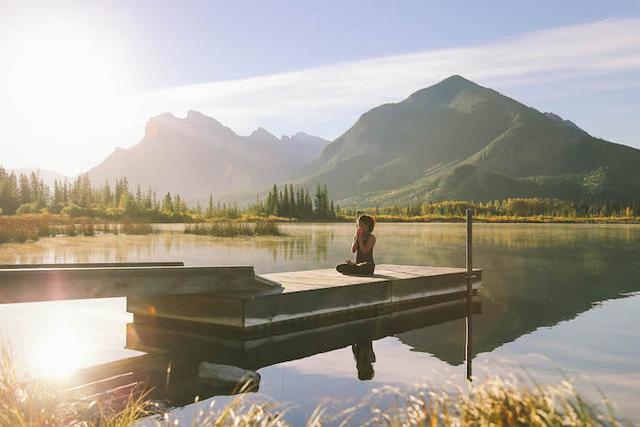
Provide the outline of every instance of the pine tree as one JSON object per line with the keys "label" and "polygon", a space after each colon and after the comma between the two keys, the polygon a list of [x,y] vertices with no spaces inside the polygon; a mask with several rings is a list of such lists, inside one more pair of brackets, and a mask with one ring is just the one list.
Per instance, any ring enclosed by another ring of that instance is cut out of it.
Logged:
{"label": "pine tree", "polygon": [[284,188],[284,193],[282,199],[282,211],[281,215],[285,217],[289,217],[290,215],[289,197],[288,194],[288,187],[285,183]]}
{"label": "pine tree", "polygon": [[213,197],[211,193],[209,195],[208,208],[207,206],[206,216],[207,218],[211,218],[215,215],[214,214]]}
{"label": "pine tree", "polygon": [[171,195],[168,191],[163,200],[162,206],[162,210],[166,213],[172,213],[174,209],[172,200]]}
{"label": "pine tree", "polygon": [[18,181],[19,181],[19,186],[18,195],[20,204],[27,204],[33,202],[30,182],[25,174],[20,174]]}
{"label": "pine tree", "polygon": [[293,184],[289,184],[289,217],[296,218],[297,216],[294,193]]}
{"label": "pine tree", "polygon": [[279,215],[279,206],[278,189],[276,184],[274,184],[272,190],[271,204],[270,209],[270,213],[274,215]]}

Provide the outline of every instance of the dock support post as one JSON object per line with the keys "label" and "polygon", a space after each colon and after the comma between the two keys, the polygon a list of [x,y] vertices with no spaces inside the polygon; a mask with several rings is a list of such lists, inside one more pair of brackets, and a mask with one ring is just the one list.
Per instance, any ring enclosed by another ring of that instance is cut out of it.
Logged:
{"label": "dock support post", "polygon": [[466,343],[465,348],[466,370],[467,380],[472,381],[472,303],[473,293],[472,284],[473,278],[472,255],[472,210],[467,208],[466,213],[466,292],[467,306],[466,329]]}

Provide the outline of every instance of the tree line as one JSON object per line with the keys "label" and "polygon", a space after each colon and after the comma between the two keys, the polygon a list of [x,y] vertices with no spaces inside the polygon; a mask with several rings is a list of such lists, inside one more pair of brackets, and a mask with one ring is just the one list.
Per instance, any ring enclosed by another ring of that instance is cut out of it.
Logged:
{"label": "tree line", "polygon": [[160,197],[150,188],[143,190],[139,184],[133,189],[126,177],[117,179],[111,184],[107,181],[101,187],[94,186],[87,175],[82,175],[72,180],[54,181],[52,189],[35,173],[17,175],[0,167],[0,214],[9,215],[47,212],[72,216],[100,217],[115,220],[127,219],[166,222],[178,221],[183,222],[201,218],[236,218],[243,215],[270,216],[304,219],[328,220],[337,218],[333,200],[330,200],[326,185],[322,186],[318,185],[312,199],[307,188],[294,188],[291,183],[280,188],[274,184],[264,201],[257,198],[255,204],[251,204],[244,208],[239,208],[237,203],[229,204],[218,201],[214,203],[213,195],[209,195],[208,205],[204,210],[198,202],[195,206],[188,206],[181,194],[167,193]]}
{"label": "tree line", "polygon": [[167,193],[162,198],[158,198],[155,191],[150,189],[143,191],[139,184],[135,189],[131,188],[126,178],[116,179],[112,185],[108,182],[99,187],[94,186],[87,175],[82,175],[72,180],[55,180],[52,188],[34,173],[17,175],[0,167],[0,214],[8,215],[46,212],[74,216],[100,217],[115,220],[127,219],[158,221],[183,221],[189,219],[189,210],[183,198],[178,194]]}
{"label": "tree line", "polygon": [[239,209],[236,202],[231,205],[219,202],[215,206],[213,202],[213,197],[210,193],[207,208],[203,210],[199,204],[194,208],[195,213],[206,218],[236,218],[243,215],[250,216],[271,216],[304,220],[333,220],[337,218],[337,211],[340,207],[334,206],[334,201],[330,199],[326,184],[321,187],[318,183],[314,194],[312,198],[307,187],[298,187],[294,188],[293,184],[285,184],[281,187],[274,183],[263,201],[257,194],[255,203],[248,204],[244,209]]}
{"label": "tree line", "polygon": [[[213,195],[209,195],[207,206],[203,209],[199,203],[189,207],[181,194],[167,193],[160,197],[150,188],[143,191],[139,184],[133,188],[125,178],[116,179],[112,184],[106,182],[100,187],[94,186],[87,175],[82,175],[72,180],[55,181],[51,189],[36,173],[18,175],[0,167],[0,214],[6,215],[47,212],[76,216],[99,217],[112,220],[122,220],[126,219],[162,222],[186,222],[199,219],[216,218],[238,218],[242,216],[271,216],[309,220],[334,220],[340,218],[353,218],[360,209],[354,207],[346,209],[334,204],[325,185],[317,184],[313,197],[307,188],[290,184],[279,186],[274,184],[263,200],[256,196],[256,202],[241,208],[235,203],[229,204],[214,200]],[[476,216],[493,217],[532,217],[536,216],[572,218],[577,217],[640,217],[640,201],[572,201],[537,198],[508,198],[510,199],[481,202],[459,201],[436,201],[365,209],[368,213],[406,217],[429,216],[444,217],[463,216],[466,209],[471,208]]]}
{"label": "tree line", "polygon": [[[635,217],[640,216],[640,201],[574,201],[540,198],[508,198],[510,199],[482,202],[460,201],[451,200],[395,205],[382,208],[377,206],[366,211],[379,215],[389,215],[409,217],[424,216],[441,216],[445,217],[464,216],[467,209],[471,208],[476,216],[491,217],[533,217],[537,216],[570,218],[577,217]],[[340,215],[353,215],[356,210],[354,209],[341,210]]]}
{"label": "tree line", "polygon": [[308,189],[300,187],[294,189],[293,184],[285,184],[280,190],[275,183],[267,195],[265,201],[256,200],[256,204],[251,207],[258,215],[270,215],[301,219],[311,219],[328,220],[336,218],[336,211],[333,200],[330,199],[326,184],[323,187],[317,184],[315,194],[312,201]]}

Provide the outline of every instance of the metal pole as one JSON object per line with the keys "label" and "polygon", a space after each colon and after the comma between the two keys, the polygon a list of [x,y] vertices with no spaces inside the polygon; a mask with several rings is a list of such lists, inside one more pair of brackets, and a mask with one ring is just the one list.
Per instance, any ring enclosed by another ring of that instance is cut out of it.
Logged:
{"label": "metal pole", "polygon": [[466,329],[466,337],[465,354],[467,373],[467,379],[471,381],[472,379],[472,303],[473,293],[472,284],[473,278],[472,255],[472,210],[467,208],[466,213],[466,291],[467,306]]}

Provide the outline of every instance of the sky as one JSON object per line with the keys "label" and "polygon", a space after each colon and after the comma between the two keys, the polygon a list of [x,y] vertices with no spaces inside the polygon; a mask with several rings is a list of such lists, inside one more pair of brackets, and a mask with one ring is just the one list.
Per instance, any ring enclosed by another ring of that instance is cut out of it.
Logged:
{"label": "sky", "polygon": [[91,169],[118,147],[131,147],[141,140],[147,119],[166,111],[183,117],[190,108],[212,116],[243,135],[262,125],[278,136],[303,131],[333,140],[348,129],[364,111],[382,103],[401,101],[413,92],[457,73],[542,111],[552,111],[578,124],[594,136],[640,148],[640,1],[428,1],[227,1],[57,1],[1,0],[0,11],[0,165],[10,168],[37,167],[72,175]]}

